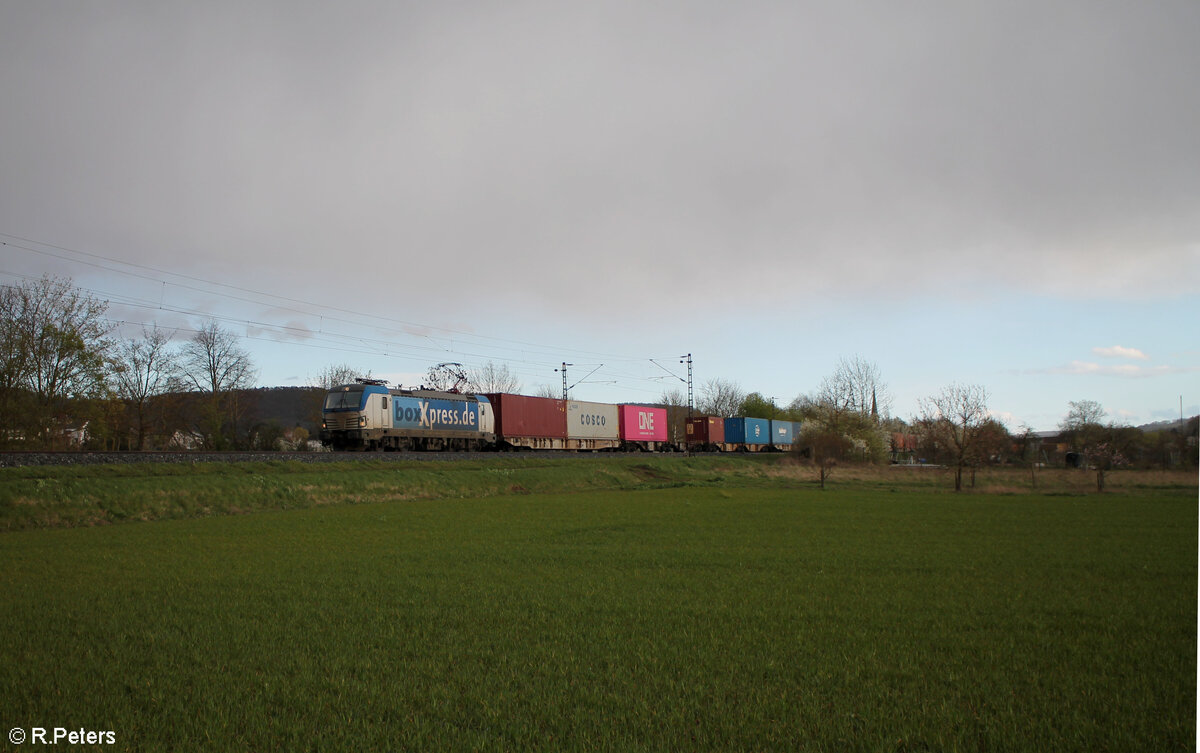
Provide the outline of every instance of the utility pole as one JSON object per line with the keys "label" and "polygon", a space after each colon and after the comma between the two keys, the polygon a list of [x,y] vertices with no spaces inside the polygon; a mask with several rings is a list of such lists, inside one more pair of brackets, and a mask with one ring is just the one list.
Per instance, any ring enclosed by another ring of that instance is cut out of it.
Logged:
{"label": "utility pole", "polygon": [[568,392],[567,369],[568,366],[573,366],[574,364],[562,362],[560,370],[559,368],[554,371],[562,373],[563,391],[563,396],[562,398],[565,402],[568,398]]}
{"label": "utility pole", "polygon": [[693,377],[693,367],[692,354],[690,353],[680,357],[680,363],[686,363],[688,370],[687,384],[688,392],[688,419],[692,418],[694,408]]}

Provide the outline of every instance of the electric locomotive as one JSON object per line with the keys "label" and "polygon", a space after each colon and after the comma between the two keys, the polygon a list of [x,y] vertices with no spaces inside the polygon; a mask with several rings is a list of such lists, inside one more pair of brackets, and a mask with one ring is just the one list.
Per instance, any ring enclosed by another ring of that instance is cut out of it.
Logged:
{"label": "electric locomotive", "polygon": [[431,450],[472,451],[490,448],[495,444],[494,415],[490,402],[483,396],[427,390],[389,389],[384,381],[359,378],[356,383],[338,386],[326,393],[320,441],[336,450]]}

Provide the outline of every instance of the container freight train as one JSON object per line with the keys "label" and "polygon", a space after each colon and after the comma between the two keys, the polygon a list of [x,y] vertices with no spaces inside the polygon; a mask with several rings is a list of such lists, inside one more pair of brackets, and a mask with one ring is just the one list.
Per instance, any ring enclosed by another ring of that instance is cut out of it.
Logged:
{"label": "container freight train", "polygon": [[[630,404],[609,404],[496,393],[474,395],[427,390],[389,389],[383,381],[363,380],[358,383],[340,386],[326,393],[320,441],[336,450],[385,450],[462,451],[526,449],[592,451],[676,451],[688,448],[711,451],[790,449],[792,434],[788,432],[786,445],[771,442],[774,424],[788,424],[757,419],[692,419],[720,423],[720,430],[707,428],[693,437],[693,426],[689,422],[686,442],[668,442],[667,412],[665,408]],[[726,428],[729,422],[743,422]]]}
{"label": "container freight train", "polygon": [[711,417],[695,417],[687,420],[685,443],[689,451],[718,452],[767,452],[791,450],[800,429],[800,422],[744,417],[729,418]]}
{"label": "container freight train", "polygon": [[426,390],[390,389],[381,382],[365,380],[359,383],[340,386],[327,393],[324,404],[321,442],[335,449],[390,450],[448,450],[457,451],[522,449],[571,450],[665,451],[681,449],[667,442],[666,410],[662,408],[636,405],[616,405],[497,393],[473,395]]}

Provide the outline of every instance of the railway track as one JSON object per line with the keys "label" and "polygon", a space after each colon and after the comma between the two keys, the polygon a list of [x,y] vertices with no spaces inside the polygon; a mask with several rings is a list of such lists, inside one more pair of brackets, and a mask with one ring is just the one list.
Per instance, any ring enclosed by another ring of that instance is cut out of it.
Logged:
{"label": "railway track", "polygon": [[537,458],[624,457],[644,456],[646,453],[621,453],[607,452],[585,453],[567,453],[560,451],[531,451],[515,453],[473,452],[274,452],[248,451],[229,452],[171,451],[137,452],[76,452],[0,451],[0,467],[55,466],[151,463],[191,463],[282,462],[289,461],[309,463],[375,461],[414,461],[447,462],[507,457]]}

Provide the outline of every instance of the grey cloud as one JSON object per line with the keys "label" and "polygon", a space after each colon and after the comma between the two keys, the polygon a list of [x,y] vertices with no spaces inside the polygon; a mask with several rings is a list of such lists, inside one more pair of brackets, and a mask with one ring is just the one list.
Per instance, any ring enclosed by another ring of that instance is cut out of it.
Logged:
{"label": "grey cloud", "polygon": [[1200,7],[1193,3],[755,3],[746,4],[544,3],[410,7],[390,3],[225,5],[9,6],[0,36],[0,85],[8,103],[0,146],[0,186],[0,228],[226,278],[292,275],[298,292],[315,297],[362,264],[437,264],[437,279],[402,281],[413,303],[429,308],[451,295],[469,300],[495,288],[518,291],[523,305],[567,312],[614,303],[602,284],[622,279],[622,308],[704,286],[759,284],[776,293],[816,279],[818,293],[861,291],[926,294],[952,276],[965,284],[1063,295],[1133,297],[1193,292],[1200,286],[1200,93],[1191,78],[1200,67]]}

